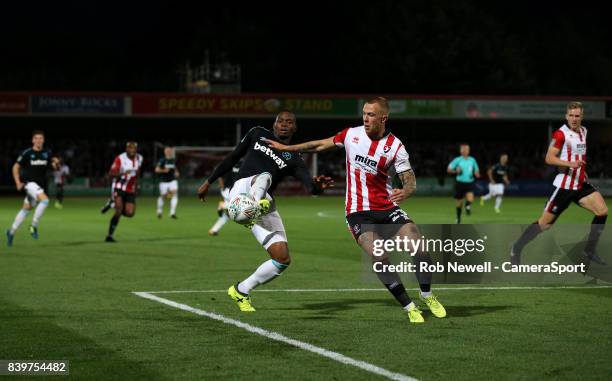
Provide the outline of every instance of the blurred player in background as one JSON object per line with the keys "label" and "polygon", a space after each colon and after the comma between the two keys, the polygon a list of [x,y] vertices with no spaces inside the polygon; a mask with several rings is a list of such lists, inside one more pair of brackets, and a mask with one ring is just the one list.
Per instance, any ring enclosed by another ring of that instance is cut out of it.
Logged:
{"label": "blurred player in background", "polygon": [[451,161],[447,168],[447,173],[456,175],[456,180],[454,197],[456,201],[456,223],[460,225],[464,199],[465,199],[465,208],[467,216],[471,215],[471,206],[474,200],[474,189],[475,179],[480,177],[479,168],[476,160],[470,155],[470,146],[464,143],[460,145],[460,155]]}
{"label": "blurred player in background", "polygon": [[248,226],[257,240],[269,254],[270,259],[261,264],[252,274],[242,281],[229,287],[228,294],[237,304],[240,310],[244,312],[256,311],[251,304],[250,292],[257,287],[273,280],[289,267],[291,260],[285,230],[281,217],[276,208],[272,195],[278,184],[287,176],[292,176],[301,181],[310,193],[318,194],[330,185],[331,179],[323,176],[312,178],[300,154],[284,152],[268,147],[264,139],[288,143],[297,129],[295,116],[292,112],[283,111],[278,114],[273,125],[273,131],[260,127],[254,127],[248,132],[234,150],[218,165],[210,176],[198,189],[198,196],[203,202],[211,184],[226,173],[231,171],[241,158],[245,157],[229,196],[230,200],[242,193],[247,193],[259,203],[261,217]]}
{"label": "blurred player in background", "polygon": [[160,194],[157,200],[157,217],[161,220],[163,212],[164,198],[170,199],[170,218],[177,219],[176,210],[178,202],[178,182],[177,180],[180,174],[176,165],[175,152],[173,147],[164,147],[164,156],[159,161],[155,169],[155,173],[158,174],[160,180],[159,187]]}
{"label": "blurred player in background", "polygon": [[[346,174],[347,182],[345,206],[346,220],[355,239],[360,246],[370,257],[374,266],[379,262],[383,265],[389,265],[390,261],[386,254],[379,256],[374,255],[374,241],[380,239],[381,235],[389,232],[378,232],[373,225],[386,225],[395,227],[394,237],[407,237],[414,240],[420,239],[421,235],[418,228],[408,215],[398,205],[416,191],[416,179],[410,164],[408,155],[402,142],[386,129],[389,113],[389,104],[385,98],[377,97],[366,102],[363,107],[363,125],[345,129],[330,138],[288,146],[267,139],[270,145],[281,151],[306,152],[320,152],[336,148],[344,148],[346,153]],[[408,295],[398,273],[387,268],[375,274],[407,313],[410,323],[423,323],[424,319],[420,310]],[[417,271],[421,298],[436,317],[441,318],[446,317],[446,310],[431,291],[432,273]],[[421,262],[432,264],[429,254],[421,250],[413,256],[418,270]],[[396,173],[403,184],[401,189],[392,189],[391,182]]]}
{"label": "blurred player in background", "polygon": [[501,212],[500,208],[504,192],[506,186],[510,184],[508,177],[508,169],[507,165],[508,161],[508,155],[504,153],[500,157],[498,163],[488,169],[487,173],[489,180],[489,193],[480,197],[480,205],[483,206],[486,201],[493,197],[496,197],[494,209],[497,214]]}
{"label": "blurred player in background", "polygon": [[115,212],[109,223],[108,233],[105,240],[107,242],[116,242],[113,236],[120,219],[123,216],[130,218],[135,215],[136,207],[136,197],[138,176],[143,162],[143,156],[137,153],[137,142],[131,141],[126,143],[126,151],[115,158],[108,174],[113,178],[113,193],[112,202],[114,205]]}
{"label": "blurred player in background", "polygon": [[38,226],[41,218],[49,203],[49,199],[45,191],[47,183],[47,173],[50,167],[56,171],[59,167],[59,161],[51,155],[50,151],[44,148],[45,136],[42,130],[37,130],[32,133],[32,147],[25,150],[18,157],[12,168],[13,179],[17,190],[26,194],[21,210],[17,214],[11,228],[6,231],[8,246],[12,246],[15,233],[32,209],[35,208],[34,214],[32,220],[29,230],[31,235],[34,239],[38,239]]}
{"label": "blurred player in background", "polygon": [[63,209],[64,191],[64,186],[70,173],[69,166],[57,155],[53,157],[59,164],[59,168],[53,171],[53,177],[56,190],[56,200],[54,204],[55,208],[59,209]]}
{"label": "blurred player in background", "polygon": [[229,171],[223,176],[218,179],[221,193],[223,200],[219,201],[217,209],[218,219],[208,232],[209,235],[214,236],[218,235],[218,234],[221,229],[229,220],[227,213],[227,207],[230,201],[229,196],[231,188],[233,187],[234,181],[240,169],[240,163],[239,163],[233,167],[231,172]]}
{"label": "blurred player in background", "polygon": [[552,226],[563,212],[573,202],[588,210],[594,214],[590,231],[583,255],[586,261],[591,261],[603,265],[608,264],[598,256],[595,250],[600,237],[604,229],[608,214],[608,208],[600,192],[587,181],[586,167],[587,141],[587,130],[582,124],[584,109],[581,102],[570,102],[566,107],[566,119],[567,123],[553,133],[552,140],[547,152],[545,159],[546,164],[556,166],[559,171],[554,180],[554,189],[539,219],[529,226],[514,244],[511,251],[511,263],[518,265],[521,261],[521,253],[524,247],[539,234]]}

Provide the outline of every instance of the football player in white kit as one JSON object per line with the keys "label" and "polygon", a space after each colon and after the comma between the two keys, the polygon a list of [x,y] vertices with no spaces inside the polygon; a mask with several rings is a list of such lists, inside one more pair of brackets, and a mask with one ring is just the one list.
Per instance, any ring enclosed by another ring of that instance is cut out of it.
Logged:
{"label": "football player in white kit", "polygon": [[546,164],[558,167],[559,172],[555,178],[553,185],[555,187],[539,219],[529,226],[514,244],[511,251],[511,264],[518,265],[521,261],[521,253],[525,245],[535,238],[538,234],[550,228],[561,214],[572,202],[588,210],[594,214],[590,231],[583,255],[585,261],[606,265],[605,261],[596,253],[595,249],[606,223],[608,213],[608,209],[604,199],[599,191],[589,183],[586,173],[587,157],[587,130],[582,124],[584,109],[581,102],[569,102],[566,108],[566,119],[567,123],[553,133],[552,141],[548,149],[545,159]]}
{"label": "football player in white kit", "polygon": [[[411,323],[423,323],[424,319],[420,310],[409,297],[401,280],[396,272],[378,265],[388,265],[390,261],[386,254],[380,256],[374,255],[374,241],[381,238],[380,233],[375,225],[393,226],[393,235],[416,240],[422,238],[419,230],[410,217],[398,205],[416,191],[416,180],[405,148],[401,141],[386,129],[389,113],[389,104],[385,98],[377,97],[366,102],[363,107],[363,125],[345,129],[334,136],[325,139],[289,146],[268,140],[270,146],[282,151],[297,152],[319,152],[335,148],[344,148],[346,153],[346,164],[347,180],[345,210],[347,222],[356,241],[370,257],[374,269],[383,267],[383,271],[376,273],[380,280],[406,311]],[[446,317],[446,310],[431,291],[432,273],[417,271],[421,298],[435,316],[441,318]],[[428,253],[419,250],[413,257],[418,269],[421,262],[432,263]],[[403,184],[401,189],[392,189],[391,182],[396,173]]]}

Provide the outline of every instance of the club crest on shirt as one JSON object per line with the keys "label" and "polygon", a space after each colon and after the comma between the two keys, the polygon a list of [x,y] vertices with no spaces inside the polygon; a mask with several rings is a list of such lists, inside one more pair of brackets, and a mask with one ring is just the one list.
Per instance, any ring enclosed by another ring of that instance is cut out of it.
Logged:
{"label": "club crest on shirt", "polygon": [[286,160],[290,160],[292,156],[290,152],[282,152],[282,157]]}
{"label": "club crest on shirt", "polygon": [[358,136],[354,136],[352,139],[352,143],[357,144],[359,143],[359,138]]}
{"label": "club crest on shirt", "polygon": [[391,146],[387,145],[386,144],[383,148],[383,151],[385,154],[389,152],[391,148]]}

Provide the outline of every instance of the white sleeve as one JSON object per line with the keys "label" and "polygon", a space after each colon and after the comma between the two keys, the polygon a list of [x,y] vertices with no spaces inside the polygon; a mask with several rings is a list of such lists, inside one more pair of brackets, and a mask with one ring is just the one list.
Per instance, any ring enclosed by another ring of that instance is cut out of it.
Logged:
{"label": "white sleeve", "polygon": [[409,156],[403,145],[401,145],[398,149],[396,153],[394,161],[394,165],[396,172],[397,173],[401,173],[407,171],[411,169],[411,166],[409,160]]}

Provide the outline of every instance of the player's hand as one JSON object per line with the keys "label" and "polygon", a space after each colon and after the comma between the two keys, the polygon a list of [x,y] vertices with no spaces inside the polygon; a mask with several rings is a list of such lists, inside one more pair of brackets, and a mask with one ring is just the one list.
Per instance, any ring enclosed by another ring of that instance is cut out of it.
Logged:
{"label": "player's hand", "polygon": [[16,185],[17,192],[18,191],[22,191],[25,185],[25,184],[21,182],[17,182]]}
{"label": "player's hand", "polygon": [[462,170],[461,167],[456,167],[455,172],[457,174],[461,174]]}
{"label": "player's hand", "polygon": [[264,138],[263,141],[268,144],[269,147],[274,148],[281,151],[287,151],[287,146],[279,142]]}
{"label": "player's hand", "polygon": [[331,177],[320,175],[322,176],[319,176],[313,177],[313,182],[318,189],[323,190],[330,188],[334,186],[334,181]]}
{"label": "player's hand", "polygon": [[580,160],[573,162],[569,162],[569,167],[572,168],[578,168],[582,167],[586,165],[586,161]]}
{"label": "player's hand", "polygon": [[399,204],[407,198],[406,192],[402,189],[401,189],[396,188],[392,190],[392,193],[389,199],[391,201]]}
{"label": "player's hand", "polygon": [[208,192],[210,185],[207,180],[198,188],[197,194],[199,199],[203,202],[204,202]]}

